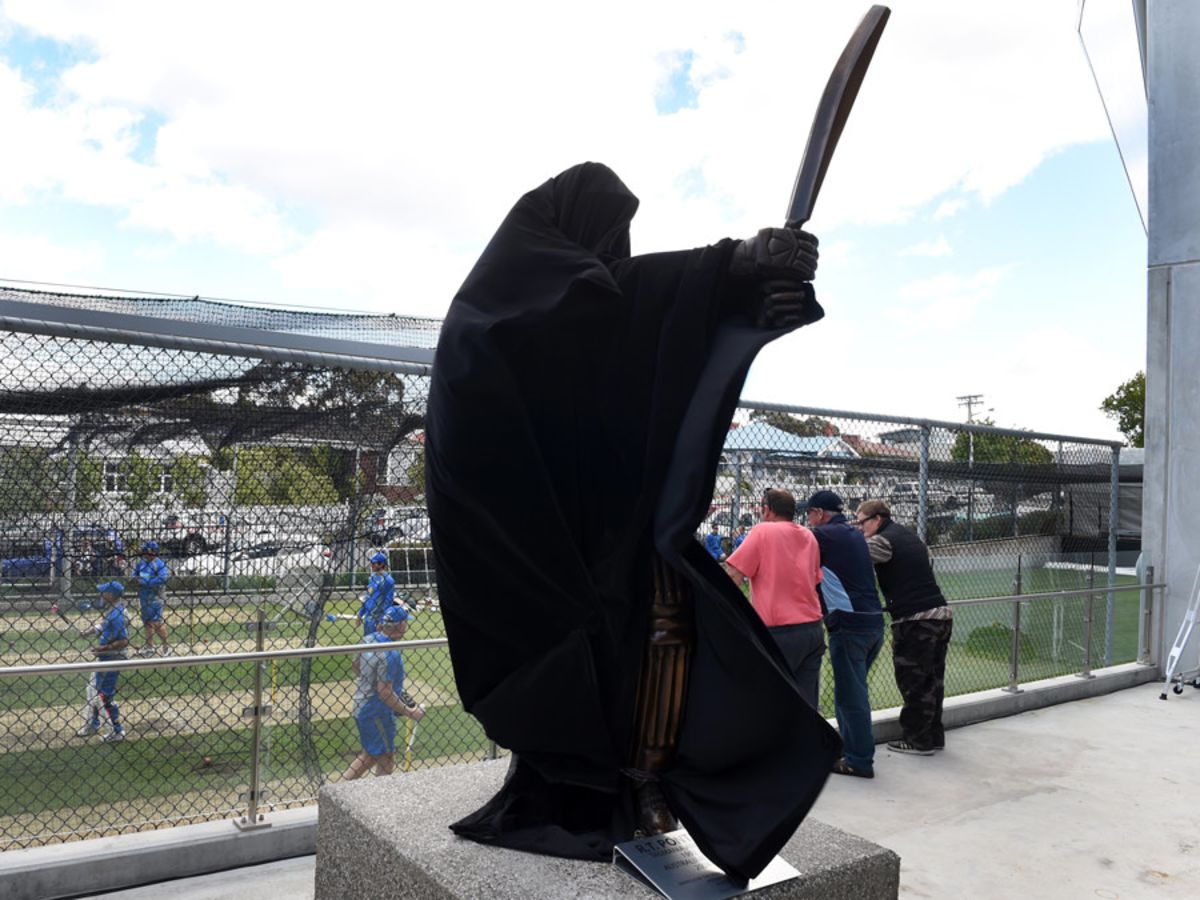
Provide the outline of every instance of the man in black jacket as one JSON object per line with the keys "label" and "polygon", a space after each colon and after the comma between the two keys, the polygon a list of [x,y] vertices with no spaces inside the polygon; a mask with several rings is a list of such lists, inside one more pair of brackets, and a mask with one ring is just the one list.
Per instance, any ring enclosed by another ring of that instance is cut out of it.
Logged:
{"label": "man in black jacket", "polygon": [[952,631],[952,613],[934,577],[927,546],[914,532],[892,521],[889,508],[881,499],[863,501],[856,511],[856,524],[863,530],[892,622],[894,668],[897,685],[903,700],[900,720],[903,736],[901,740],[888,742],[889,749],[902,753],[930,755],[946,746],[942,718],[946,656]]}

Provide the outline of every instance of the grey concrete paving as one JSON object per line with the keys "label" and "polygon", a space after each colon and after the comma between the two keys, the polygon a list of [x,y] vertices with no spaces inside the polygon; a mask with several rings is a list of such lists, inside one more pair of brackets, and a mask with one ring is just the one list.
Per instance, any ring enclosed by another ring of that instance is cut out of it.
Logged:
{"label": "grey concrete paving", "polygon": [[1200,746],[1200,692],[1189,688],[1183,695],[1159,702],[1160,684],[1150,684],[1105,696],[1044,709],[949,732],[946,751],[933,757],[906,756],[878,747],[874,781],[833,776],[813,812],[820,820],[894,850],[901,856],[901,898],[1122,898],[1200,898],[1200,777],[1196,776]]}
{"label": "grey concrete paving", "polygon": [[[901,857],[901,897],[987,900],[1011,898],[1139,900],[1200,897],[1200,692],[1191,688],[1163,703],[1154,684],[954,730],[948,734],[948,750],[934,757],[902,756],[879,747],[874,781],[833,776],[813,813],[818,819],[896,851]],[[286,875],[262,866],[229,873],[111,894],[106,897],[204,899],[218,896],[206,887],[218,879],[238,889],[224,894],[311,898],[313,857],[284,862]]]}
{"label": "grey concrete paving", "polygon": [[311,900],[314,896],[314,856],[305,856],[202,876],[181,879],[92,896],[125,900],[227,900],[232,897],[252,897],[265,900]]}

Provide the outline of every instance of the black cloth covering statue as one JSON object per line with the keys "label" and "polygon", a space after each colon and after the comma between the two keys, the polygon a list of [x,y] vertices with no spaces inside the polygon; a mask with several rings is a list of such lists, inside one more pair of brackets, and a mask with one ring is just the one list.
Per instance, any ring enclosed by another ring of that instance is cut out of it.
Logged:
{"label": "black cloth covering statue", "polygon": [[761,281],[729,274],[738,240],[685,251],[630,256],[629,225],[639,201],[609,168],[587,162],[571,168],[522,197],[503,222],[449,307],[437,350],[427,414],[426,481],[440,599],[461,702],[516,759],[501,790],[486,806],[451,826],[463,837],[516,849],[583,859],[611,860],[612,845],[634,837],[628,766],[635,692],[648,626],[650,556],[655,550],[694,587],[695,635],[677,755],[659,782],[670,807],[709,858],[735,877],[752,878],[772,859],[809,811],[841,749],[836,732],[802,700],[773,641],[748,603],[693,536],[711,501],[719,454],[748,368],[764,343],[823,314],[809,289],[787,325],[763,327]]}

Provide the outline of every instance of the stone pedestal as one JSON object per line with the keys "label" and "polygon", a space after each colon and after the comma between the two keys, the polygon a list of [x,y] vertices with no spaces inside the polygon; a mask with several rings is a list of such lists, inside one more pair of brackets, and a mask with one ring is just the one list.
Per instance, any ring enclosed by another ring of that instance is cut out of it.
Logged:
{"label": "stone pedestal", "polygon": [[[498,790],[508,764],[507,759],[328,786],[320,793],[315,887],[317,900],[370,897],[410,900],[475,900],[486,897],[496,900],[647,898],[654,894],[609,864],[559,859],[480,845],[454,836],[447,825],[479,807]],[[753,897],[823,900],[892,900],[898,896],[900,858],[889,850],[809,818],[780,854],[802,874],[800,878],[756,892]]]}

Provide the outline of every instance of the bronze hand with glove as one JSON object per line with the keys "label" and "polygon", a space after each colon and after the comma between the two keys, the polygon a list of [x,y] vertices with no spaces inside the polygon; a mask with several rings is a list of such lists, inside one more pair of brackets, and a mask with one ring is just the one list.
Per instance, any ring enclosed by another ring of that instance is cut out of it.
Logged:
{"label": "bronze hand with glove", "polygon": [[812,323],[823,316],[823,311],[817,302],[811,283],[818,264],[818,239],[801,229],[763,228],[754,236],[737,244],[730,262],[730,276],[754,284],[747,311],[757,326],[767,328],[789,328]]}

